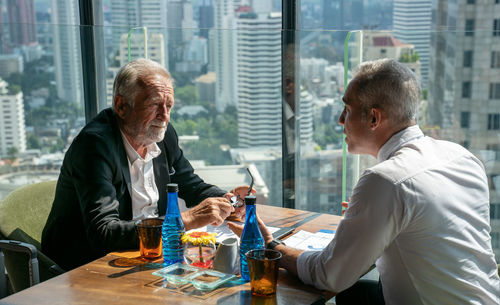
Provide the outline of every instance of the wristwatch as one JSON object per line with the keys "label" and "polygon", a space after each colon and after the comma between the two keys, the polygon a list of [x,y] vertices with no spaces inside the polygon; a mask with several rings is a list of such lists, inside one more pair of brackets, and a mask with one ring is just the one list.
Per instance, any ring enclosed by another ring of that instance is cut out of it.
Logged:
{"label": "wristwatch", "polygon": [[273,239],[272,241],[268,243],[266,248],[269,249],[273,249],[278,245],[284,245],[285,247],[285,243],[282,241],[278,239]]}

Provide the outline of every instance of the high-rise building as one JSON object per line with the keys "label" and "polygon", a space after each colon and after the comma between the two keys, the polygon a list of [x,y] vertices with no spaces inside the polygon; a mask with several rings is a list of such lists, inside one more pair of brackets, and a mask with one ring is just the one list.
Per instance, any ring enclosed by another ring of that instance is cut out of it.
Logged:
{"label": "high-rise building", "polygon": [[[164,40],[163,35],[159,33],[153,33],[147,35],[147,58],[156,62],[163,66],[165,65]],[[144,35],[141,33],[135,33],[130,35],[130,59],[145,58],[146,56],[145,50]],[[128,34],[123,34],[121,38],[120,44],[119,55],[119,60],[120,66],[124,66],[129,60],[129,52],[128,43],[129,38]]]}
{"label": "high-rise building", "polygon": [[190,0],[169,0],[167,6],[168,43],[170,62],[171,68],[175,65],[175,69],[177,72],[177,63],[185,60],[184,56],[187,48],[186,43],[192,39],[194,35],[194,33],[198,31],[196,23],[194,20],[192,4]]}
{"label": "high-rise building", "polygon": [[111,3],[111,19],[113,26],[112,32],[113,42],[113,47],[117,50],[120,43],[122,35],[129,32],[130,28],[136,26],[140,24],[140,13],[139,15],[140,8],[138,0],[112,0]]}
{"label": "high-rise building", "polygon": [[417,78],[421,78],[421,63],[415,51],[415,46],[412,44],[403,42],[393,36],[391,32],[383,31],[381,32],[365,32],[363,36],[363,57],[365,61],[375,60],[385,58],[391,58],[401,62],[416,74]]}
{"label": "high-rise building", "polygon": [[57,94],[60,99],[74,103],[81,103],[83,106],[83,93],[80,37],[79,5],[77,0],[51,0],[52,18],[51,22],[57,26],[53,26],[54,63]]}
{"label": "high-rise building", "polygon": [[[162,33],[157,33],[155,34],[148,34],[147,43],[147,58],[159,63],[164,66],[165,64],[164,40]],[[140,33],[135,33],[130,35],[130,59],[145,58],[144,45],[144,35]],[[113,96],[113,88],[114,80],[119,70],[119,67],[109,67],[106,76],[106,106],[112,106]],[[118,57],[120,67],[126,64],[129,60],[128,34],[123,34],[121,39]]]}
{"label": "high-rise building", "polygon": [[17,54],[9,54],[5,55],[0,55],[0,78],[5,78],[9,77],[12,73],[23,73],[24,69],[24,64],[22,56],[21,56]]}
{"label": "high-rise building", "polygon": [[[168,34],[167,19],[167,1],[149,0],[111,0],[111,20],[113,25],[112,29],[113,33],[113,47],[116,51],[119,48],[122,35],[124,34],[128,34],[131,29],[137,27],[146,27],[149,34],[156,33],[162,34],[164,42],[163,53],[164,59],[168,59],[168,45],[167,40]],[[135,29],[132,33],[140,33],[142,29]],[[168,68],[168,60],[165,60],[165,67]]]}
{"label": "high-rise building", "polygon": [[256,14],[252,13],[242,13],[237,19],[237,74],[238,84],[237,88],[238,98],[238,133],[240,147],[265,146],[281,146],[282,129],[281,124],[282,111],[281,84],[281,13]]}
{"label": "high-rise building", "polygon": [[323,30],[345,30],[360,29],[363,27],[364,13],[363,15],[364,8],[362,0],[323,0]]}
{"label": "high-rise building", "polygon": [[213,28],[214,24],[214,10],[213,1],[211,0],[202,0],[199,6],[199,20],[200,36],[207,38],[209,37],[209,29]]}
{"label": "high-rise building", "polygon": [[12,148],[15,148],[19,152],[24,152],[26,149],[26,139],[25,130],[24,111],[23,96],[22,92],[11,92],[7,89],[8,85],[4,80],[0,79],[0,148],[0,156],[8,156]]}
{"label": "high-rise building", "polygon": [[460,143],[481,159],[485,167],[491,187],[490,197],[491,233],[493,249],[496,255],[496,259],[500,262],[500,191],[500,147],[498,134],[500,130],[500,16],[500,1],[478,1],[462,0],[454,1],[432,0],[432,25],[436,30],[431,32],[430,65],[428,103],[428,118],[431,125],[435,125],[433,129],[437,136]]}
{"label": "high-rise building", "polygon": [[170,0],[167,4],[167,22],[169,38],[169,42],[172,43],[178,44],[182,43],[182,35],[183,29],[182,31],[183,12],[184,0]]}
{"label": "high-rise building", "polygon": [[211,36],[212,44],[211,42],[210,58],[213,59],[213,69],[216,73],[216,107],[217,111],[222,112],[229,105],[238,106],[237,86],[236,63],[236,46],[235,13],[233,5],[233,0],[214,0],[214,6],[215,28]]}
{"label": "high-rise building", "polygon": [[415,50],[418,54],[420,58],[421,70],[421,83],[424,87],[427,85],[429,69],[429,61],[431,18],[431,0],[394,0],[393,13],[393,25],[396,37],[404,43],[410,43],[415,46]]}
{"label": "high-rise building", "polygon": [[10,47],[25,46],[35,44],[37,43],[34,0],[7,0],[7,9],[9,25],[10,39]]}

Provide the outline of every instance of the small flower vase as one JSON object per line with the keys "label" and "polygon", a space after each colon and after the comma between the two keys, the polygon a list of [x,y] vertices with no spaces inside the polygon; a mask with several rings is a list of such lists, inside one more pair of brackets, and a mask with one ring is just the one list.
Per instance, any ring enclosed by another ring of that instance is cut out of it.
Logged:
{"label": "small flower vase", "polygon": [[185,245],[184,252],[184,257],[186,264],[191,265],[196,267],[207,268],[213,268],[213,262],[216,250],[215,241],[216,243],[215,233],[201,232],[195,231],[193,232],[188,232],[183,235],[182,240]]}

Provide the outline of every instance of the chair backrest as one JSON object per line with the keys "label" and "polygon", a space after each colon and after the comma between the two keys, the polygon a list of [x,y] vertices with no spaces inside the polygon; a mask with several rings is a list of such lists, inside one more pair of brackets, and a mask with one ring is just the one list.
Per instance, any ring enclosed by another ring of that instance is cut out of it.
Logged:
{"label": "chair backrest", "polygon": [[7,238],[12,232],[18,228],[40,243],[42,232],[51,209],[55,194],[55,190],[57,181],[47,181],[24,186],[15,190],[6,196],[0,203],[0,233]]}
{"label": "chair backrest", "polygon": [[[64,272],[49,258],[44,255],[41,251],[41,235],[51,209],[55,193],[56,181],[47,181],[24,186],[15,190],[6,196],[0,203],[0,235],[9,240],[15,240],[31,244],[37,249],[37,253],[39,272],[39,280],[42,281],[46,280]],[[29,255],[25,253],[14,252],[9,250],[2,245],[5,262],[5,267],[9,275],[10,282],[13,292],[17,292],[30,286],[34,283],[30,277],[31,273],[28,267]]]}

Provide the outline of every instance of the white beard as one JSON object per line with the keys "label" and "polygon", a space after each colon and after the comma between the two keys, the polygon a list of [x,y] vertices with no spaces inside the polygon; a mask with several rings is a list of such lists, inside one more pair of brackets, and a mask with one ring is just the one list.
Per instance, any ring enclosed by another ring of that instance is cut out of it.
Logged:
{"label": "white beard", "polygon": [[131,137],[133,138],[136,143],[143,145],[149,145],[153,143],[159,142],[163,140],[166,131],[167,125],[165,122],[157,122],[153,121],[147,128],[144,134],[139,134],[140,128],[139,128],[125,124],[123,127],[124,131]]}

